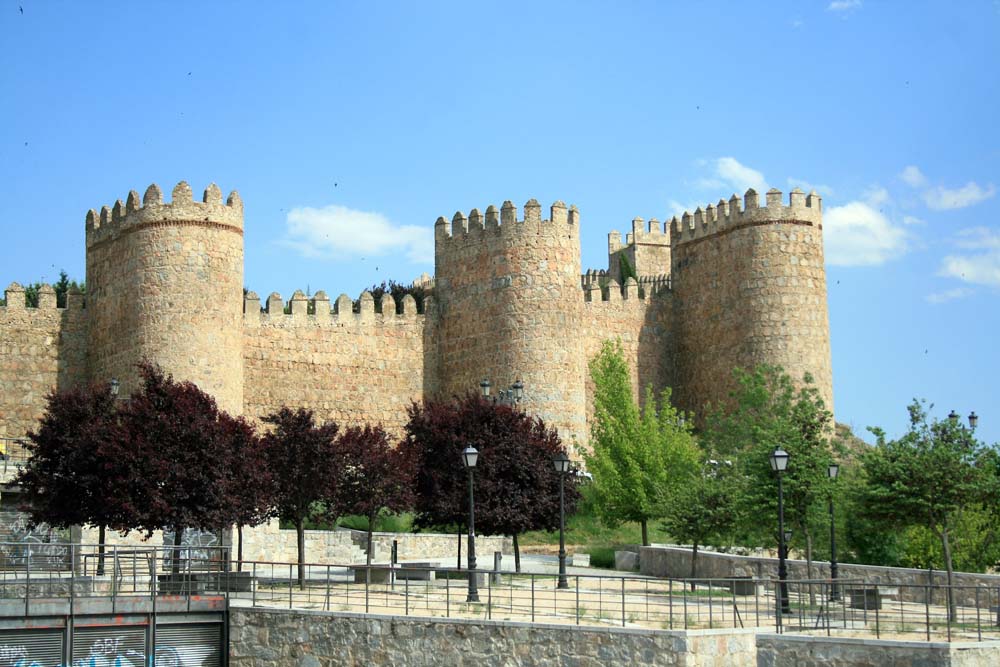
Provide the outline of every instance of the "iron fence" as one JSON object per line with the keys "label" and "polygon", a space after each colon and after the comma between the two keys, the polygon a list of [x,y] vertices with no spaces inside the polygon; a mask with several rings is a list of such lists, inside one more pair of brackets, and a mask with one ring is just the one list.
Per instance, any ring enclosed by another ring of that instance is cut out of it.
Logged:
{"label": "iron fence", "polygon": [[30,456],[27,447],[27,438],[20,438],[0,437],[0,474],[6,476],[15,474],[19,468],[23,466]]}
{"label": "iron fence", "polygon": [[498,570],[477,570],[479,602],[467,602],[468,570],[422,564],[304,564],[301,577],[296,563],[259,561],[233,562],[228,548],[107,546],[103,554],[96,545],[56,545],[69,551],[62,568],[33,570],[34,551],[28,550],[20,567],[0,570],[0,614],[29,614],[32,608],[50,608],[53,602],[93,597],[111,598],[113,608],[124,608],[135,599],[185,601],[216,595],[227,597],[230,605],[439,618],[464,618],[605,627],[672,629],[758,628],[772,632],[954,641],[1000,639],[1000,589],[981,586],[891,585],[854,580],[787,580],[788,612],[781,613],[780,587],[775,579],[734,578],[718,579],[667,579],[609,574],[569,573],[568,588],[559,589],[557,573],[518,573]]}

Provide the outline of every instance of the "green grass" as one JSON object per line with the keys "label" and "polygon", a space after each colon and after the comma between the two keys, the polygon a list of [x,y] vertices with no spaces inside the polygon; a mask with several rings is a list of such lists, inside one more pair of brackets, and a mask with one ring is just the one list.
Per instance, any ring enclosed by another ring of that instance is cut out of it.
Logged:
{"label": "green grass", "polygon": [[[625,522],[617,526],[611,527],[604,524],[595,515],[580,512],[566,519],[566,543],[571,544],[596,545],[606,545],[641,544],[641,526],[635,522]],[[519,537],[521,546],[558,544],[559,538],[558,530],[553,531],[531,531]],[[649,538],[651,542],[665,542],[670,540],[669,534],[658,526],[658,521],[651,521],[648,525]]]}

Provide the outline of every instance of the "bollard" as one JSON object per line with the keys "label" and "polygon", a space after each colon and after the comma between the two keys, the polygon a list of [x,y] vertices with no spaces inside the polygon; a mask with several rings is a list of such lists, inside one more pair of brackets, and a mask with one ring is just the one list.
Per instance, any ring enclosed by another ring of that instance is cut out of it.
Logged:
{"label": "bollard", "polygon": [[494,551],[494,557],[493,572],[491,575],[493,585],[501,585],[501,572],[502,552],[498,551]]}

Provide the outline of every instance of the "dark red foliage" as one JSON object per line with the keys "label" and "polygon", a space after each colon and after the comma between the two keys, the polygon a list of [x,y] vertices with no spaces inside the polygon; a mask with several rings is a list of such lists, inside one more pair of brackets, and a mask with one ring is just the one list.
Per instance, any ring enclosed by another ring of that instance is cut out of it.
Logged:
{"label": "dark red foliage", "polygon": [[305,585],[305,554],[304,523],[314,512],[317,503],[330,501],[335,495],[342,467],[338,464],[336,437],[339,429],[335,421],[316,426],[312,411],[301,408],[295,411],[283,406],[278,412],[265,417],[263,421],[274,426],[273,431],[262,438],[264,454],[271,470],[273,485],[273,503],[277,515],[295,525],[297,534],[298,580],[300,587]]}
{"label": "dark red foliage", "polygon": [[262,437],[263,448],[273,478],[275,511],[283,519],[297,524],[302,522],[312,514],[315,504],[329,497],[336,482],[335,475],[337,471],[335,441],[340,427],[333,421],[317,426],[312,411],[300,408],[294,411],[286,407],[274,414],[264,417],[263,422],[274,425],[274,430]]}
{"label": "dark red foliage", "polygon": [[336,507],[339,515],[356,515],[375,518],[382,509],[397,513],[410,509],[414,498],[412,483],[415,472],[411,452],[393,447],[385,430],[380,426],[373,427],[367,425],[363,427],[351,427],[341,434],[336,444],[338,463],[343,469],[336,494]]}
{"label": "dark red foliage", "polygon": [[242,417],[235,418],[222,411],[219,416],[223,480],[226,487],[224,491],[234,524],[238,526],[255,526],[271,518],[273,507],[273,479],[262,441],[256,434],[252,426]]}
{"label": "dark red foliage", "polygon": [[367,426],[361,427],[352,427],[343,432],[336,442],[336,456],[341,472],[330,507],[337,515],[360,515],[368,518],[368,563],[372,558],[371,537],[376,519],[382,510],[401,512],[411,508],[414,500],[413,483],[415,472],[412,450],[394,448],[382,426]]}
{"label": "dark red foliage", "polygon": [[[478,533],[513,535],[535,529],[557,529],[559,525],[559,477],[553,466],[553,458],[564,449],[556,431],[546,427],[542,420],[529,416],[520,410],[471,394],[451,402],[430,402],[423,406],[413,404],[410,408],[405,440],[401,446],[415,461],[417,471],[415,484],[417,525],[428,526],[466,523],[468,509],[467,473],[462,462],[461,451],[470,444],[480,452],[475,474],[476,527]],[[567,516],[575,510],[579,493],[571,475],[566,478],[565,492]]]}
{"label": "dark red foliage", "polygon": [[132,509],[127,494],[129,483],[127,453],[123,450],[124,436],[116,417],[116,402],[107,386],[93,386],[49,394],[47,398],[47,408],[37,431],[28,434],[30,458],[13,482],[20,487],[26,508],[35,522],[45,522],[58,527],[82,525],[123,527]]}
{"label": "dark red foliage", "polygon": [[132,504],[132,519],[125,528],[136,528],[149,533],[161,527],[180,529],[188,527],[210,530],[226,527],[235,523],[234,504],[228,493],[237,485],[227,482],[230,447],[239,427],[224,420],[213,398],[189,382],[176,382],[158,367],[143,362],[140,366],[141,386],[121,410],[121,425],[125,429],[128,448],[129,489],[127,496]]}

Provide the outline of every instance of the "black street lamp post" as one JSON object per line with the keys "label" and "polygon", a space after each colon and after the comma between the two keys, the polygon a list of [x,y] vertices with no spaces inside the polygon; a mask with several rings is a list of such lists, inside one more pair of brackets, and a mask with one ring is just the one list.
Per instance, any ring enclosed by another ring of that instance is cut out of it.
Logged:
{"label": "black street lamp post", "polygon": [[[520,403],[523,397],[524,384],[519,378],[508,389],[500,389],[495,400],[503,404],[513,407]],[[488,378],[484,378],[480,383],[481,394],[483,398],[490,398],[491,384]]]}
{"label": "black street lamp post", "polygon": [[559,526],[559,572],[557,588],[562,589],[570,588],[568,582],[566,575],[566,554],[564,534],[565,529],[564,484],[566,474],[569,470],[570,465],[570,461],[568,457],[564,452],[560,452],[553,460],[554,465],[556,470],[559,475],[559,498],[560,502],[559,509],[560,513]]}
{"label": "black street lamp post", "polygon": [[[833,494],[833,488],[831,484],[829,499],[830,534],[831,544],[831,557],[830,561],[831,585],[829,600],[834,601],[840,600],[839,590],[837,586],[838,572],[838,566],[836,552],[834,507]],[[828,478],[835,483],[839,473],[839,465],[835,463],[828,464]]]}
{"label": "black street lamp post", "polygon": [[467,602],[479,602],[476,577],[475,535],[474,520],[474,485],[473,478],[479,452],[470,445],[465,448],[462,453],[463,461],[468,473],[469,507],[468,536],[468,546],[467,550],[468,558],[468,587]]}
{"label": "black street lamp post", "polygon": [[774,450],[770,456],[770,463],[772,471],[776,473],[778,482],[778,517],[779,551],[779,565],[778,569],[779,585],[780,611],[784,614],[791,614],[788,594],[787,581],[786,551],[783,509],[783,496],[782,475],[788,467],[789,454],[779,447]]}

